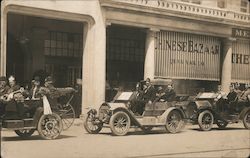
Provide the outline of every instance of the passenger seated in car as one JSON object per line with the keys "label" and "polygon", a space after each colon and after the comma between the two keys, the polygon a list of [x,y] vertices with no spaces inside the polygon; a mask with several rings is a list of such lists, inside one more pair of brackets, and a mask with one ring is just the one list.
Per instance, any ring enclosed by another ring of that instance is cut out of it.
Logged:
{"label": "passenger seated in car", "polygon": [[41,85],[40,79],[41,78],[37,76],[35,77],[34,78],[32,88],[30,90],[29,95],[30,93],[29,98],[33,100],[37,100],[41,99],[42,96],[39,92],[41,87],[40,83]]}
{"label": "passenger seated in car", "polygon": [[234,85],[230,85],[229,89],[230,91],[227,96],[227,101],[228,103],[232,103],[232,102],[236,101],[237,95],[236,91],[235,90]]}
{"label": "passenger seated in car", "polygon": [[239,98],[239,101],[243,102],[247,102],[248,100],[248,95],[250,95],[250,84],[245,84],[245,89],[246,87],[245,92],[244,90]]}
{"label": "passenger seated in car", "polygon": [[5,101],[7,98],[7,93],[10,87],[7,85],[7,80],[5,76],[1,76],[0,79],[0,117],[4,115],[5,113],[5,108],[6,104]]}
{"label": "passenger seated in car", "polygon": [[222,89],[221,85],[218,85],[217,87],[216,98],[214,100],[216,103],[216,108],[218,112],[220,112],[225,111],[226,107],[224,106],[227,105],[227,95],[226,93],[222,91]]}
{"label": "passenger seated in car", "polygon": [[162,99],[162,96],[166,95],[165,94],[165,92],[162,86],[159,86],[157,90],[156,99],[156,101],[164,102],[166,100]]}
{"label": "passenger seated in car", "polygon": [[7,93],[8,95],[8,102],[6,104],[6,109],[5,107],[6,112],[6,116],[14,119],[17,118],[23,118],[25,111],[23,103],[25,96],[24,98],[23,92],[24,94],[24,89],[22,88],[17,84],[14,76],[10,76],[8,79],[10,88],[9,89]]}
{"label": "passenger seated in car", "polygon": [[174,101],[176,97],[176,91],[175,93],[174,89],[172,85],[168,85],[164,95],[159,99],[169,102]]}
{"label": "passenger seated in car", "polygon": [[237,94],[235,90],[234,85],[230,85],[229,90],[230,88],[230,91],[227,96],[227,104],[230,112],[233,112],[235,108],[236,104],[237,96]]}
{"label": "passenger seated in car", "polygon": [[130,108],[133,113],[141,115],[143,113],[142,108],[143,110],[143,101],[142,103],[143,95],[142,86],[140,82],[136,84],[136,89],[134,93],[133,91],[133,93],[130,100]]}
{"label": "passenger seated in car", "polygon": [[153,102],[156,98],[156,91],[152,84],[151,83],[150,79],[148,77],[146,80],[145,87],[143,91],[143,99],[145,103],[145,104],[147,103],[151,103],[149,104],[153,103]]}

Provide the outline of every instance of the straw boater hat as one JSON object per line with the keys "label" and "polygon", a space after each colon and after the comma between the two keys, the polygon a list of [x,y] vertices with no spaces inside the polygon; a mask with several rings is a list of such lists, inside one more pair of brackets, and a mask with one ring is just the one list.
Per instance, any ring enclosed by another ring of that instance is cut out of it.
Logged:
{"label": "straw boater hat", "polygon": [[15,77],[14,76],[10,76],[8,79],[10,83],[11,82],[15,81]]}

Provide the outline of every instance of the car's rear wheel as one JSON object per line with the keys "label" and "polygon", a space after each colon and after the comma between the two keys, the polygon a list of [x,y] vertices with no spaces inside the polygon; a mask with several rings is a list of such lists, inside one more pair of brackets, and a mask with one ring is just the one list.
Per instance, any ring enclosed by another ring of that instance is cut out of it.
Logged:
{"label": "car's rear wheel", "polygon": [[208,131],[212,129],[213,124],[214,120],[214,119],[213,115],[210,111],[206,110],[202,112],[201,112],[198,117],[198,122],[200,129],[204,131]]}
{"label": "car's rear wheel", "polygon": [[113,115],[112,116],[110,120],[110,127],[113,134],[118,136],[122,136],[127,134],[130,128],[131,121],[130,118],[127,113],[123,112],[124,111],[121,111],[117,112]]}
{"label": "car's rear wheel", "polygon": [[54,114],[43,115],[40,117],[37,128],[39,134],[42,138],[47,139],[56,139],[60,134],[63,128],[62,122],[60,116],[58,114],[52,113]]}
{"label": "car's rear wheel", "polygon": [[166,124],[165,127],[167,132],[170,133],[176,133],[180,131],[184,126],[184,123],[183,118],[180,112],[176,110],[172,110],[167,116],[166,120]]}
{"label": "car's rear wheel", "polygon": [[15,130],[15,133],[19,136],[25,138],[30,137],[35,131],[35,129],[23,129],[19,130]]}
{"label": "car's rear wheel", "polygon": [[225,129],[228,124],[228,122],[220,120],[216,120],[218,121],[216,123],[220,130],[221,129]]}
{"label": "car's rear wheel", "polygon": [[244,126],[246,129],[250,129],[250,110],[248,110],[245,114],[243,118],[243,122]]}
{"label": "car's rear wheel", "polygon": [[102,130],[103,124],[104,123],[102,123],[98,120],[96,119],[94,114],[89,113],[86,117],[84,121],[84,127],[87,132],[92,134],[96,134],[100,132]]}

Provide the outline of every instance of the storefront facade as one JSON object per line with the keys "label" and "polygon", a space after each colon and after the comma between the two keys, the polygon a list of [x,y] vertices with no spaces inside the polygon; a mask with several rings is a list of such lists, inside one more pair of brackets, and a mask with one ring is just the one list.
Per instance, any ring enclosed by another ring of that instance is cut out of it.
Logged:
{"label": "storefront facade", "polygon": [[[136,81],[145,78],[157,79],[156,78],[173,80],[177,93],[193,94],[203,88],[207,91],[215,90],[217,85],[221,84],[224,91],[228,91],[229,85],[234,82],[245,83],[250,83],[250,68],[249,64],[250,48],[249,36],[247,32],[250,30],[250,14],[235,12],[230,12],[224,9],[215,9],[203,6],[170,1],[149,1],[145,0],[139,1],[123,1],[102,0],[98,1],[75,1],[74,3],[67,1],[3,1],[1,13],[1,75],[6,75],[8,67],[6,56],[7,50],[7,42],[8,14],[17,14],[59,20],[73,21],[83,25],[82,31],[78,31],[82,36],[82,49],[79,45],[79,51],[82,51],[82,55],[78,56],[82,62],[81,72],[83,96],[82,99],[82,108],[94,107],[97,108],[105,99],[105,86],[108,81],[117,86],[123,85],[133,87]],[[50,53],[51,45],[47,38],[42,44],[47,46],[43,53]],[[243,33],[234,34],[235,28],[243,31]],[[63,48],[59,48],[59,54],[63,54]]]}

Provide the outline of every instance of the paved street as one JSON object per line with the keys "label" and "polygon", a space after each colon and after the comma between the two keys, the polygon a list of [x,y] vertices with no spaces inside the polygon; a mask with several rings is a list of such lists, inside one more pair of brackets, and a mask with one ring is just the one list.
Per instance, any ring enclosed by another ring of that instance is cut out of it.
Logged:
{"label": "paved street", "polygon": [[23,140],[18,137],[11,131],[2,131],[2,156],[5,158],[50,158],[63,158],[94,157],[100,157],[104,158],[109,157],[128,157],[132,158],[147,157],[157,158],[170,157],[248,157],[250,153],[250,131],[244,129],[242,124],[237,124],[229,125],[226,130],[222,130],[214,129],[208,132],[202,132],[198,130],[198,126],[188,125],[183,132],[176,134],[166,134],[162,128],[154,129],[151,133],[146,135],[138,129],[132,129],[128,136],[117,137],[113,136],[108,128],[103,129],[100,134],[95,135],[87,134],[84,129],[80,121],[78,119],[77,123],[68,130],[63,132],[59,139],[55,140],[42,140],[36,133],[31,137],[29,139]]}

